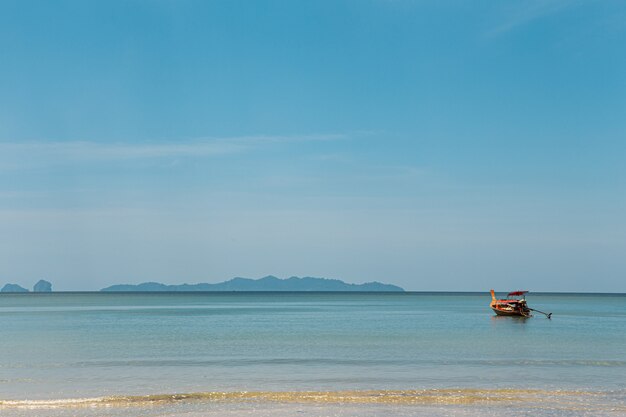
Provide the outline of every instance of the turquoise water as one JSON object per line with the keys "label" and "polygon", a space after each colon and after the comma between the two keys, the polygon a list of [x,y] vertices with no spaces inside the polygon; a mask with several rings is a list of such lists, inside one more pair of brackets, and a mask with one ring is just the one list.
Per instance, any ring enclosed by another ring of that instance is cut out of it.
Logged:
{"label": "turquoise water", "polygon": [[578,391],[610,398],[610,403],[622,405],[626,384],[626,295],[529,294],[529,306],[554,313],[551,321],[538,314],[532,319],[495,317],[489,309],[490,294],[414,293],[54,293],[50,294],[1,294],[0,299],[1,340],[0,347],[0,401],[33,401],[156,394],[260,391],[264,392],[426,390],[445,394],[447,388],[494,393],[503,388],[514,390],[534,389],[540,395],[563,391]]}

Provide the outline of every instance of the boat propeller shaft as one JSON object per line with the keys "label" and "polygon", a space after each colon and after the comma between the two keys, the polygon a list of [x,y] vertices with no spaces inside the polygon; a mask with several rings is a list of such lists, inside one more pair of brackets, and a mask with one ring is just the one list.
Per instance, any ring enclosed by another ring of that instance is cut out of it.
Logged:
{"label": "boat propeller shaft", "polygon": [[532,312],[533,311],[546,315],[547,318],[550,319],[551,319],[551,317],[552,313],[546,313],[535,309],[529,308]]}

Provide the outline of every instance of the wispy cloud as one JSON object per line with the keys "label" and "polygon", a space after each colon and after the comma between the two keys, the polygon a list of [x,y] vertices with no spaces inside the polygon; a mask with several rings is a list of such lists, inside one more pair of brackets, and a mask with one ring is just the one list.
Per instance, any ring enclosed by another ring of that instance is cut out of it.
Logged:
{"label": "wispy cloud", "polygon": [[494,37],[499,36],[521,27],[539,19],[564,11],[564,10],[577,4],[577,2],[570,0],[527,0],[515,2],[515,7],[508,10],[504,17],[497,25],[487,32],[487,37]]}
{"label": "wispy cloud", "polygon": [[116,160],[197,157],[209,157],[250,151],[276,145],[320,141],[331,141],[348,138],[343,134],[320,134],[314,135],[273,136],[265,135],[222,138],[201,138],[162,142],[115,142],[111,143],[88,141],[44,141],[0,142],[0,168],[20,168],[24,163],[48,160],[54,163],[102,160]]}

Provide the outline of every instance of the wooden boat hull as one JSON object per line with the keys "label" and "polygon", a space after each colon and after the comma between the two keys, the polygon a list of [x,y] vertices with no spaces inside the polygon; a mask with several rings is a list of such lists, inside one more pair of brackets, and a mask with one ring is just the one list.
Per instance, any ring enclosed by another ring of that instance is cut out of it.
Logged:
{"label": "wooden boat hull", "polygon": [[517,311],[505,311],[497,309],[492,307],[492,310],[499,316],[523,317],[529,317],[531,316],[529,312],[528,313]]}

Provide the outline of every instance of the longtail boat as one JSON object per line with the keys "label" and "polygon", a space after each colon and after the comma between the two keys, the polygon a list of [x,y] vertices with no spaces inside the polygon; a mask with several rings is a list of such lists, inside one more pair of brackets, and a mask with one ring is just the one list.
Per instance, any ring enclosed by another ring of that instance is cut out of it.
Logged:
{"label": "longtail boat", "polygon": [[492,300],[490,304],[491,309],[499,316],[507,316],[532,317],[531,310],[527,305],[525,298],[525,294],[529,291],[514,291],[509,293],[506,299],[497,299],[493,288],[491,291]]}

